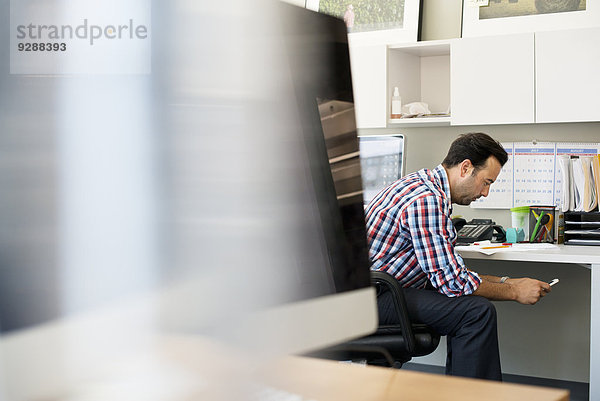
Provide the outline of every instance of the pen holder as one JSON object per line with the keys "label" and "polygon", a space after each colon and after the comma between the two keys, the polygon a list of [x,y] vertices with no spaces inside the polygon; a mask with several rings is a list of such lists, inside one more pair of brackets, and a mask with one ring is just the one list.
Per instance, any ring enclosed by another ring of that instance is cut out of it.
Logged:
{"label": "pen holder", "polygon": [[555,206],[530,206],[529,221],[529,235],[524,239],[534,243],[541,242],[555,243]]}
{"label": "pen holder", "polygon": [[506,230],[506,242],[509,243],[516,243],[521,242],[525,240],[525,233],[523,229],[519,228],[511,227]]}

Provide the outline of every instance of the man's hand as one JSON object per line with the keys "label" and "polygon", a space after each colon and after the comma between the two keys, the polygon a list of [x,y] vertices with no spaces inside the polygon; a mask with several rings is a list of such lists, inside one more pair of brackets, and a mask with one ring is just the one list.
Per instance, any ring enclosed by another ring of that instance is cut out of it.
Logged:
{"label": "man's hand", "polygon": [[504,283],[500,283],[500,278],[492,276],[481,276],[482,280],[479,287],[473,294],[485,297],[491,300],[513,300],[523,304],[532,305],[538,302],[541,298],[551,291],[551,287],[548,283],[534,279],[528,278],[523,278],[507,279]]}
{"label": "man's hand", "polygon": [[512,287],[514,294],[514,300],[522,304],[532,305],[538,302],[541,298],[551,291],[551,288],[549,284],[545,282],[529,278],[519,278],[517,279],[508,279],[505,283]]}

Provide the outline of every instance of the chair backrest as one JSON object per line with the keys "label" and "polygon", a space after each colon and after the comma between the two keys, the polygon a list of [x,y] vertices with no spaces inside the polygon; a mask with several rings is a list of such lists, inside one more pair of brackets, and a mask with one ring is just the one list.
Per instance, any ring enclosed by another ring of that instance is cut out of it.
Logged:
{"label": "chair backrest", "polygon": [[[404,337],[405,345],[407,352],[411,355],[415,353],[416,342],[411,322],[410,321],[402,287],[396,279],[387,273],[379,271],[371,271],[371,282],[377,289],[378,296],[384,287],[393,294],[392,298],[394,303],[394,308],[397,313],[398,320],[400,328]],[[388,326],[380,326],[380,329],[390,327]],[[379,330],[374,335],[380,334]]]}

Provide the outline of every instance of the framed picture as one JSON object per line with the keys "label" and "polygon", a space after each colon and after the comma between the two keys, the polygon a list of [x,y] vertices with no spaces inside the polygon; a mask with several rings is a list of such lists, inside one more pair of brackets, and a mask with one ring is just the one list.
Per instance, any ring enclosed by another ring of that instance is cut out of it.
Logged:
{"label": "framed picture", "polygon": [[418,38],[420,7],[421,0],[306,0],[306,8],[323,13],[335,16],[343,19],[348,29],[350,44],[384,44],[410,42],[416,42]]}
{"label": "framed picture", "polygon": [[463,0],[462,37],[468,37],[503,34],[582,28],[600,26],[600,0]]}

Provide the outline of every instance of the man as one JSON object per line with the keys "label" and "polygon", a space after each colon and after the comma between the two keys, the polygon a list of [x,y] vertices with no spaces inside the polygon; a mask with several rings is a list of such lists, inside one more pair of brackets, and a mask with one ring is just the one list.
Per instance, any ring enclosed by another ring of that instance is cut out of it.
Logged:
{"label": "man", "polygon": [[[484,133],[463,134],[453,142],[444,161],[433,170],[426,169],[407,175],[382,191],[371,201],[366,212],[368,239],[373,270],[385,271],[396,278],[404,288],[410,318],[414,321],[426,324],[447,337],[446,374],[495,380],[501,380],[495,309],[490,300],[513,300],[523,304],[534,304],[552,289],[547,283],[529,278],[511,278],[480,275],[468,269],[454,248],[457,235],[451,220],[452,204],[467,205],[482,196],[488,196],[490,186],[496,179],[508,157],[502,145]],[[379,296],[380,323],[394,323],[393,305],[389,293]]]}

